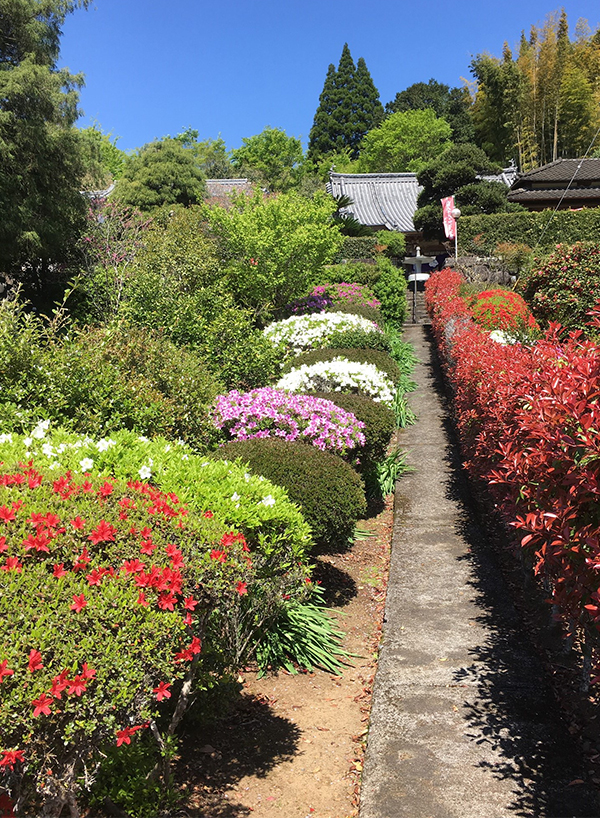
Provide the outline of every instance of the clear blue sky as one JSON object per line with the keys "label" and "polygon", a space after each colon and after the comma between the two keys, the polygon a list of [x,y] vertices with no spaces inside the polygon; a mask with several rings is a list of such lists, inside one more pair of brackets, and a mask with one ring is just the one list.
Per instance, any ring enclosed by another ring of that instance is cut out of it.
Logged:
{"label": "clear blue sky", "polygon": [[[268,126],[281,128],[306,144],[329,62],[337,65],[344,42],[348,42],[354,61],[363,56],[384,104],[410,84],[434,78],[452,86],[461,84],[461,77],[468,78],[471,56],[484,51],[500,56],[504,40],[512,46],[518,42],[520,31],[540,22],[557,8],[537,0],[471,0],[403,2],[397,0],[142,0],[99,0],[87,11],[77,11],[65,22],[60,64],[85,74],[86,84],[80,97],[85,116],[78,122],[82,128],[96,120],[105,131],[120,136],[118,146],[127,151],[166,134],[174,135],[188,126],[198,129],[201,140],[221,135],[229,149],[239,147],[243,140]],[[572,35],[578,18],[586,17],[594,30],[600,23],[599,0],[576,0],[565,3]]]}

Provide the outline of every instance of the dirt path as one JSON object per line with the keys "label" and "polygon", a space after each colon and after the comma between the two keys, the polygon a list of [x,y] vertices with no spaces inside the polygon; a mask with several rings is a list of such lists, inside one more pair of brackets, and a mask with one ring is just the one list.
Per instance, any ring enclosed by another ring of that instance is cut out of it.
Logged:
{"label": "dirt path", "polygon": [[186,796],[185,814],[199,818],[238,818],[251,815],[260,818],[349,818],[357,815],[359,785],[375,667],[384,606],[393,519],[393,500],[390,496],[383,511],[358,525],[374,535],[357,541],[349,552],[319,557],[315,574],[328,591],[328,601],[339,613],[339,625],[346,633],[344,648],[358,657],[339,677],[320,671],[293,675],[284,672],[262,679],[249,670],[239,678],[244,692],[226,719],[185,737],[177,777]]}

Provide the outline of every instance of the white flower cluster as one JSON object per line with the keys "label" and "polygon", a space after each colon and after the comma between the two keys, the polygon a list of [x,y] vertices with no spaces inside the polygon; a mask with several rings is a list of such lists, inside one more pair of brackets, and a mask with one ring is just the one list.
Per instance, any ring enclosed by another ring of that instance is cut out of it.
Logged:
{"label": "white flower cluster", "polygon": [[316,313],[292,317],[268,325],[263,332],[273,345],[286,347],[296,355],[313,348],[319,348],[325,346],[330,336],[336,331],[359,330],[370,332],[381,332],[377,324],[361,316],[348,313],[332,312],[330,313]]}
{"label": "white flower cluster", "polygon": [[395,388],[392,382],[373,364],[351,361],[340,356],[330,361],[319,362],[294,368],[277,382],[277,388],[293,392],[323,391],[328,392],[358,392],[366,394],[374,400],[391,406],[394,399]]}

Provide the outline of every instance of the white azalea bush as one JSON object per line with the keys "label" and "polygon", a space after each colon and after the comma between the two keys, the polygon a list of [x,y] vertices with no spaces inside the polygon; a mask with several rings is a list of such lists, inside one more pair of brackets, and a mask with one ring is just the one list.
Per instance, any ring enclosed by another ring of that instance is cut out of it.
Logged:
{"label": "white azalea bush", "polygon": [[325,347],[333,333],[357,330],[370,333],[383,333],[378,325],[374,322],[354,314],[337,312],[302,315],[297,315],[268,325],[263,332],[275,347],[285,351],[287,355],[297,355],[309,349]]}
{"label": "white azalea bush", "polygon": [[277,382],[276,388],[291,392],[339,392],[364,394],[376,401],[392,407],[396,388],[389,378],[374,365],[357,361],[351,361],[341,356],[329,361],[323,361],[294,368]]}

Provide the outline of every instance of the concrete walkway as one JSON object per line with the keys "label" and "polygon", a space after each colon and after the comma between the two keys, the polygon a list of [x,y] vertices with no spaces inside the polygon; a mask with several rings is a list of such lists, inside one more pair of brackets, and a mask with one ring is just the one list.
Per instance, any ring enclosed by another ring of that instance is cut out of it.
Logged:
{"label": "concrete walkway", "polygon": [[577,750],[557,710],[535,652],[530,645],[485,538],[468,507],[468,493],[449,439],[446,410],[428,326],[417,325],[406,328],[405,339],[414,343],[419,360],[414,377],[419,387],[410,400],[419,422],[401,433],[401,444],[415,470],[399,482],[396,497],[396,513],[384,635],[376,679],[361,798],[360,818],[500,818],[507,816],[555,818],[600,817],[598,792],[574,780],[584,778]]}

